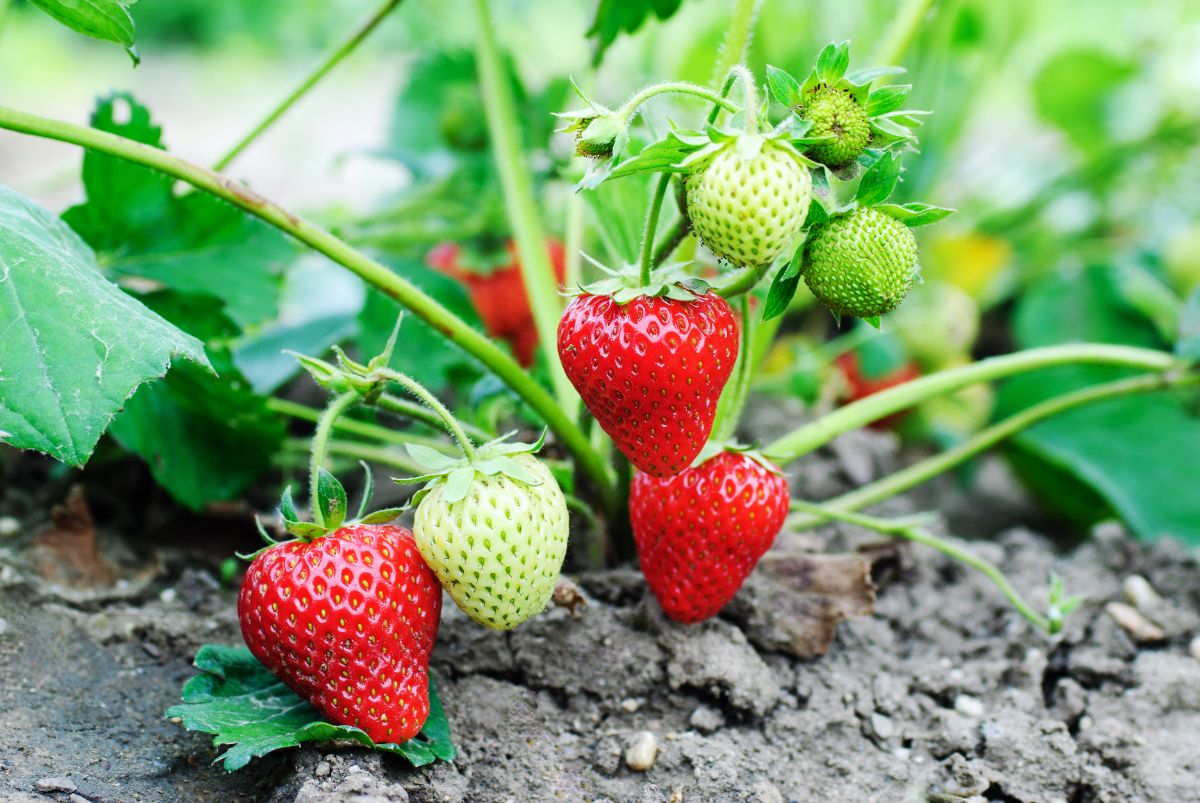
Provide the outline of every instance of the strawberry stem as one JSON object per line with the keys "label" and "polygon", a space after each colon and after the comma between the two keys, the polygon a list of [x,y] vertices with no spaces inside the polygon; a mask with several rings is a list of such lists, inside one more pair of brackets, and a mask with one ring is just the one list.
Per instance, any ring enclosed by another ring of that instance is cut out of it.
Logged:
{"label": "strawberry stem", "polygon": [[719,401],[713,440],[720,444],[733,438],[751,386],[752,350],[751,346],[754,321],[750,311],[749,299],[744,296],[740,300],[741,325],[740,330],[741,340],[734,370],[733,378]]}
{"label": "strawberry stem", "polygon": [[703,86],[687,82],[667,82],[652,85],[640,91],[624,104],[618,112],[620,118],[627,126],[637,113],[640,107],[650,99],[655,96],[668,93],[690,95],[712,103],[731,112],[738,112],[738,107],[726,98]]}
{"label": "strawberry stem", "polygon": [[760,104],[758,88],[752,73],[742,64],[737,64],[730,71],[739,78],[743,88],[744,98],[744,131],[748,134],[754,135],[759,133],[759,110]]}
{"label": "strawberry stem", "polygon": [[392,369],[385,368],[378,371],[381,376],[402,386],[411,394],[435,412],[451,435],[458,443],[462,449],[468,461],[473,463],[477,458],[477,453],[473,444],[460,423],[440,400],[413,378]]}
{"label": "strawberry stem", "polygon": [[318,492],[320,473],[326,462],[331,434],[337,418],[359,400],[358,391],[349,391],[334,398],[321,414],[312,441],[309,469],[310,503],[314,523],[320,526],[325,526],[325,518],[322,506],[318,501],[319,497]]}
{"label": "strawberry stem", "polygon": [[714,78],[726,75],[733,66],[743,61],[753,32],[754,22],[761,0],[734,0],[731,17],[718,51],[718,59],[713,72]]}
{"label": "strawberry stem", "polygon": [[648,211],[643,234],[640,261],[640,281],[643,286],[650,285],[654,262],[653,258],[655,234],[666,191],[672,177],[668,172],[660,175],[656,186],[652,202]]}
{"label": "strawberry stem", "polygon": [[945,540],[910,522],[889,520],[841,510],[834,510],[821,505],[793,499],[790,503],[791,509],[809,514],[820,519],[841,521],[876,531],[889,536],[901,538],[928,546],[982,573],[1000,590],[1018,612],[1039,629],[1050,635],[1056,634],[1061,628],[1061,619],[1053,621],[1037,612],[1021,595],[997,567],[969,550]]}

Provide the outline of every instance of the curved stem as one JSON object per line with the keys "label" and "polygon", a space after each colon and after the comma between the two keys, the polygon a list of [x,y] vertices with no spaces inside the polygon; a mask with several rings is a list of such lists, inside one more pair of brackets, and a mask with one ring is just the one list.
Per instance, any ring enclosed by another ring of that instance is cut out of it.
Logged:
{"label": "curved stem", "polygon": [[751,373],[753,360],[752,345],[754,320],[750,312],[749,298],[742,297],[740,301],[740,315],[741,319],[739,353],[736,360],[733,378],[719,401],[716,415],[713,440],[722,443],[731,439],[734,435],[751,386]]}
{"label": "curved stem", "polygon": [[[380,442],[401,445],[408,443],[418,443],[443,451],[456,452],[455,445],[442,439],[418,436],[406,431],[393,429],[366,421],[349,418],[341,418],[334,425],[334,432],[347,434]],[[266,403],[269,410],[294,419],[315,423],[320,420],[321,410],[291,401],[274,398],[269,398]],[[439,431],[443,430],[440,419],[431,414]]]}
{"label": "curved stem", "polygon": [[733,67],[731,72],[737,76],[743,87],[744,99],[744,113],[745,119],[744,124],[746,133],[753,135],[759,133],[759,96],[757,84],[752,74],[744,65],[738,64]]}
{"label": "curved stem", "polygon": [[[345,457],[391,467],[408,474],[419,475],[427,472],[427,468],[418,464],[400,450],[354,441],[343,441],[331,439],[328,445],[328,455],[338,457]],[[290,439],[283,444],[288,448],[303,452],[308,444],[301,439]]]}
{"label": "curved stem", "polygon": [[434,395],[418,382],[405,374],[387,368],[377,369],[379,374],[400,385],[435,412],[447,430],[458,443],[467,457],[468,461],[473,462],[477,459],[477,454],[473,443],[464,431],[462,426],[445,405]]}
{"label": "curved stem", "polygon": [[318,494],[320,474],[327,457],[328,445],[334,424],[339,416],[358,400],[358,392],[350,391],[334,398],[321,415],[312,439],[309,469],[310,502],[314,522],[319,526],[324,526],[325,522],[324,512],[321,507]]}
{"label": "curved stem", "polygon": [[1178,365],[1171,354],[1157,350],[1125,346],[1097,344],[1069,344],[1027,350],[985,360],[922,377],[852,403],[793,430],[765,447],[764,451],[783,465],[829,442],[838,436],[931,398],[953,392],[970,385],[997,380],[1025,372],[1067,364],[1102,364],[1159,371],[1164,371]]}
{"label": "curved stem", "polygon": [[722,283],[712,289],[716,294],[728,299],[742,295],[753,289],[762,279],[770,268],[769,264],[765,266],[756,266],[740,269]]}
{"label": "curved stem", "polygon": [[[423,405],[385,393],[371,403],[376,407],[396,415],[412,419],[433,426],[444,428],[440,417]],[[484,441],[490,440],[495,435],[476,426],[459,422],[465,432],[474,439]]]}
{"label": "curved stem", "polygon": [[563,310],[563,302],[558,290],[536,202],[532,178],[524,155],[512,88],[505,72],[487,0],[475,0],[477,32],[476,48],[477,64],[492,151],[499,176],[509,221],[517,247],[521,272],[558,405],[567,416],[572,416],[579,403],[579,398],[563,370],[555,349],[558,324]]}
{"label": "curved stem", "polygon": [[750,41],[759,0],[735,0],[730,21],[718,52],[718,58],[714,70],[714,81],[727,75],[731,68],[743,61]]}
{"label": "curved stem", "polygon": [[[732,90],[733,85],[737,82],[737,76],[731,73],[729,68],[725,68],[724,73],[729,73],[725,78],[720,94],[720,98],[725,98]],[[724,106],[715,103],[707,119],[707,123],[711,125],[715,124]]]}
{"label": "curved stem", "polygon": [[657,95],[669,93],[690,95],[712,103],[731,112],[738,112],[738,107],[722,95],[718,95],[708,88],[688,82],[668,82],[649,86],[636,94],[619,110],[618,114],[626,124],[635,116],[642,105]]}
{"label": "curved stem", "polygon": [[969,550],[954,544],[910,523],[887,520],[850,512],[830,509],[821,505],[792,499],[791,508],[824,520],[837,520],[876,531],[886,535],[905,539],[928,546],[984,574],[1003,594],[1017,611],[1030,622],[1044,632],[1051,635],[1055,634],[1061,626],[1055,624],[1032,607],[1012,585],[997,567]]}
{"label": "curved stem", "polygon": [[[894,473],[823,503],[826,509],[846,511],[869,507],[923,483],[942,473],[958,466],[1000,442],[1056,414],[1102,400],[1184,386],[1200,385],[1200,375],[1150,374],[1088,387],[1041,402],[984,429],[955,447],[912,464]],[[789,524],[799,530],[815,525],[818,521],[811,517],[792,519]]]}
{"label": "curved stem", "polygon": [[276,106],[249,132],[222,157],[215,163],[213,170],[222,171],[255,140],[269,128],[302,97],[351,52],[400,4],[403,0],[385,0],[378,9],[313,71],[297,85],[295,89]]}
{"label": "curved stem", "polygon": [[528,372],[487,337],[475,330],[415,285],[323,229],[274,204],[237,182],[161,150],[106,132],[0,107],[0,128],[74,144],[155,169],[224,200],[287,233],[365,280],[430,324],[437,331],[484,364],[535,411],[564,444],[592,480],[607,510],[611,510],[615,499],[610,473],[581,430],[546,390],[529,376]]}
{"label": "curved stem", "polygon": [[651,280],[651,274],[654,262],[653,257],[655,233],[663,202],[671,177],[670,173],[663,173],[659,177],[651,204],[648,210],[643,233],[640,261],[641,282],[643,286],[648,285]]}

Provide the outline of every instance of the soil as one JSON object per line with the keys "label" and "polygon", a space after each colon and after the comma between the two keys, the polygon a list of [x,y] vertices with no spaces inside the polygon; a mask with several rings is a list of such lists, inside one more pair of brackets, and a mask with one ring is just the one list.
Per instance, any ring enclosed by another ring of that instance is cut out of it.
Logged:
{"label": "soil", "polygon": [[[878,568],[876,613],[839,624],[827,654],[811,655],[779,635],[778,590],[761,570],[720,618],[692,627],[665,621],[632,567],[573,576],[588,603],[574,617],[557,607],[507,635],[483,630],[447,603],[432,667],[461,753],[455,764],[412,770],[400,760],[351,748],[313,747],[277,752],[232,775],[212,764],[215,753],[206,735],[185,732],[161,715],[177,696],[197,647],[206,642],[239,644],[232,588],[220,585],[213,570],[165,537],[153,548],[101,526],[101,553],[121,579],[101,590],[81,590],[42,579],[27,535],[46,522],[46,509],[11,492],[0,498],[0,680],[0,799],[23,801],[400,801],[454,803],[461,801],[845,801],[1083,803],[1106,801],[1200,801],[1200,658],[1188,650],[1200,627],[1200,564],[1173,542],[1138,545],[1116,524],[1101,525],[1087,542],[1066,554],[1028,525],[1046,529],[998,461],[981,464],[970,495],[951,479],[886,505],[888,515],[937,508],[948,525],[1042,605],[1048,570],[1058,571],[1070,590],[1090,597],[1058,638],[1043,637],[1011,609],[987,579],[926,549],[898,553]],[[901,459],[891,437],[860,432],[801,462],[794,489],[808,498],[824,498],[892,467]],[[1134,637],[1105,609],[1135,573],[1147,579],[1162,600],[1142,600],[1142,611],[1160,630]],[[817,531],[821,546],[842,553],[879,537],[839,525]],[[812,533],[781,536],[778,550],[807,549],[815,541]]]}

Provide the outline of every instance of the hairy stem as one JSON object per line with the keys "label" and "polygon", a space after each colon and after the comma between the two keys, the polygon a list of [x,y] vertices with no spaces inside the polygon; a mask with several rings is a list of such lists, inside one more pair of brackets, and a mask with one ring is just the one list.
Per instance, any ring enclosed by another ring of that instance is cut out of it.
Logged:
{"label": "hairy stem", "polygon": [[759,114],[760,104],[757,84],[752,74],[745,66],[739,64],[732,67],[732,73],[737,76],[743,88],[744,98],[744,124],[746,133],[753,135],[759,133]]}
{"label": "hairy stem", "polygon": [[713,288],[715,293],[727,299],[734,298],[749,292],[758,284],[769,269],[770,265],[756,266],[739,269],[724,281]]}
{"label": "hairy stem", "polygon": [[321,415],[312,440],[309,470],[310,502],[314,522],[319,526],[325,526],[325,512],[319,502],[318,494],[320,473],[326,462],[329,442],[334,425],[340,415],[359,400],[358,392],[350,391],[334,398]]}
{"label": "hairy stem", "polygon": [[1159,371],[1171,369],[1177,362],[1171,354],[1157,350],[1117,345],[1090,344],[1069,344],[1027,350],[985,360],[922,377],[852,403],[798,428],[767,445],[763,451],[784,465],[846,433],[931,398],[954,392],[970,385],[992,381],[1035,370],[1069,364],[1102,364]]}
{"label": "hairy stem", "polygon": [[[418,436],[406,431],[392,429],[378,424],[351,418],[340,418],[334,425],[334,432],[347,434],[379,442],[400,445],[408,443],[418,443],[443,451],[455,451],[454,445],[448,441],[435,438]],[[281,415],[298,420],[315,423],[319,422],[322,413],[319,409],[287,400],[268,398],[267,403],[268,409]],[[441,432],[444,428],[439,419],[431,413],[435,424]]]}
{"label": "hairy stem", "polygon": [[405,374],[389,369],[377,369],[379,374],[400,385],[411,394],[436,413],[442,424],[457,442],[470,462],[475,462],[477,455],[474,444],[464,431],[462,426],[445,405],[433,394],[417,381]]}
{"label": "hairy stem", "polygon": [[305,78],[249,132],[215,163],[213,170],[222,171],[239,156],[246,148],[269,128],[301,98],[306,94],[361,43],[403,0],[385,0],[374,13]]}
{"label": "hairy stem", "polygon": [[718,52],[718,58],[714,68],[714,81],[720,80],[736,65],[744,61],[751,37],[755,18],[760,0],[734,0],[731,18]]}
{"label": "hairy stem", "polygon": [[478,68],[491,146],[501,183],[509,220],[517,246],[521,270],[539,338],[559,406],[570,417],[578,407],[579,399],[563,370],[555,351],[556,333],[563,306],[555,284],[555,279],[536,202],[532,179],[523,151],[521,137],[511,85],[505,74],[488,0],[475,0],[477,32],[476,51]]}
{"label": "hairy stem", "polygon": [[792,499],[791,508],[824,520],[836,520],[873,530],[889,536],[901,538],[928,546],[982,573],[999,589],[1017,611],[1030,622],[1045,633],[1052,635],[1061,627],[1060,623],[1056,624],[1033,608],[1012,585],[997,567],[970,551],[937,536],[911,523],[888,520],[845,511],[831,509],[821,505]]}
{"label": "hairy stem", "polygon": [[643,286],[650,284],[654,262],[653,257],[655,235],[662,206],[666,191],[670,183],[671,177],[670,173],[663,173],[659,177],[655,187],[653,198],[646,217],[642,239],[640,261],[640,279]]}
{"label": "hairy stem", "polygon": [[653,267],[661,266],[673,254],[689,233],[689,228],[681,217],[672,226],[659,240],[655,246],[652,258]]}
{"label": "hairy stem", "polygon": [[754,361],[753,348],[754,319],[750,312],[749,299],[743,296],[739,303],[741,321],[739,350],[732,379],[719,400],[715,420],[713,440],[720,443],[730,440],[734,435],[751,386],[751,373]]}
{"label": "hairy stem", "polygon": [[690,95],[712,103],[731,112],[738,112],[738,107],[723,96],[717,94],[705,87],[687,82],[669,82],[651,85],[640,91],[622,106],[618,112],[619,116],[627,125],[637,113],[641,106],[653,97],[668,93]]}
{"label": "hairy stem", "polygon": [[615,498],[609,470],[584,434],[547,391],[529,376],[528,372],[487,337],[475,330],[415,285],[323,229],[274,204],[238,182],[153,147],[95,129],[33,115],[0,106],[0,128],[74,144],[155,169],[220,198],[278,228],[357,275],[429,323],[434,329],[485,365],[534,410],[563,443],[591,479],[606,509],[611,511]]}
{"label": "hairy stem", "polygon": [[[345,457],[391,467],[408,474],[418,475],[428,472],[426,468],[418,464],[400,450],[354,441],[346,441],[331,439],[328,444],[328,455],[338,457]],[[306,448],[306,442],[301,439],[290,439],[285,442],[285,447],[302,451]]]}
{"label": "hairy stem", "polygon": [[[920,461],[885,477],[822,503],[826,509],[851,511],[869,507],[923,483],[963,463],[995,445],[1056,414],[1099,401],[1131,395],[1158,391],[1168,388],[1200,385],[1200,374],[1150,374],[1088,387],[1041,402],[981,431],[955,447]],[[813,526],[819,522],[811,516],[792,517],[789,524],[798,530]]]}
{"label": "hairy stem", "polygon": [[[438,415],[423,405],[385,393],[379,396],[372,404],[376,407],[398,416],[406,417],[439,428],[443,428],[441,419]],[[473,425],[459,422],[465,431],[472,439],[484,441],[490,440],[495,435]]]}

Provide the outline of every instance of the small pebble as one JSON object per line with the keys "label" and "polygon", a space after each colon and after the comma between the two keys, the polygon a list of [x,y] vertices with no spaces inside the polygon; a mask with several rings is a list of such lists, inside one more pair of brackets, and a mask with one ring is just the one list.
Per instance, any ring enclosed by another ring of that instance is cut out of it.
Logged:
{"label": "small pebble", "polygon": [[723,716],[719,710],[703,705],[696,708],[689,717],[689,726],[702,733],[709,734],[715,732],[725,724]]}
{"label": "small pebble", "polygon": [[983,717],[985,710],[981,701],[974,697],[965,694],[957,696],[954,702],[954,709],[963,716],[977,719]]}
{"label": "small pebble", "polygon": [[161,590],[159,597],[163,603],[171,603],[177,598],[178,594],[177,590],[172,587]]}
{"label": "small pebble", "polygon": [[1143,576],[1134,574],[1124,579],[1122,586],[1124,594],[1133,605],[1142,612],[1149,612],[1160,606],[1163,601],[1161,597]]}
{"label": "small pebble", "polygon": [[331,764],[327,761],[323,760],[316,765],[314,772],[316,777],[325,777],[329,776],[332,770]]}
{"label": "small pebble", "polygon": [[870,720],[872,728],[876,736],[883,740],[888,740],[895,734],[895,728],[892,720],[885,715],[876,712],[871,715]]}
{"label": "small pebble", "polygon": [[8,537],[16,534],[20,529],[20,521],[14,517],[8,516],[0,517],[0,537]]}
{"label": "small pebble", "polygon": [[92,803],[89,799],[81,795],[76,793],[77,794],[71,794],[68,799],[68,803]]}
{"label": "small pebble", "polygon": [[173,724],[178,725],[182,724],[182,717],[170,717],[168,721],[169,721]]}
{"label": "small pebble", "polygon": [[1136,609],[1129,605],[1119,602],[1111,602],[1106,605],[1105,609],[1109,616],[1136,641],[1143,642],[1157,642],[1165,639],[1165,634],[1162,629],[1148,620]]}
{"label": "small pebble", "polygon": [[77,785],[68,778],[62,777],[47,777],[35,781],[34,787],[36,791],[44,793],[51,793],[55,792],[72,793],[77,790]]}
{"label": "small pebble", "polygon": [[620,702],[620,708],[625,711],[631,713],[635,712],[640,708],[641,704],[639,700],[632,698],[626,698]]}
{"label": "small pebble", "polygon": [[1189,649],[1192,656],[1200,663],[1200,636],[1197,636],[1191,641]]}
{"label": "small pebble", "polygon": [[162,653],[159,647],[151,642],[142,642],[141,646],[144,652],[151,657],[156,659],[161,658]]}
{"label": "small pebble", "polygon": [[630,769],[637,771],[647,771],[653,766],[658,752],[658,744],[655,735],[647,730],[636,734],[625,753],[625,762]]}

